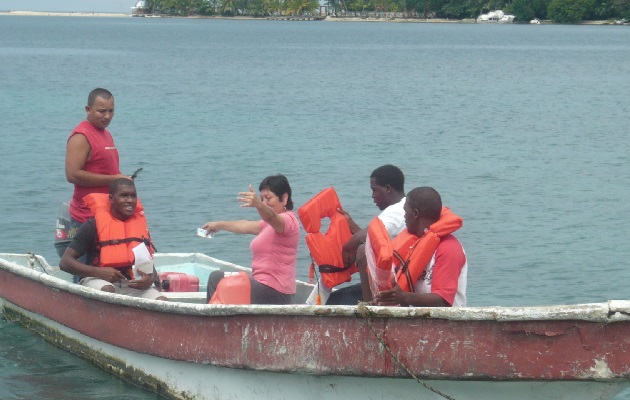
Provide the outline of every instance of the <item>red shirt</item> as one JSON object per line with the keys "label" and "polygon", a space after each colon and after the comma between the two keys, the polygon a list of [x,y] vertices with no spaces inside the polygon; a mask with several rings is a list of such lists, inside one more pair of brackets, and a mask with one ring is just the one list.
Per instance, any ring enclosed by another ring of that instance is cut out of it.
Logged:
{"label": "red shirt", "polygon": [[[75,127],[69,137],[68,140],[75,134],[81,134],[85,136],[91,148],[91,154],[90,159],[86,161],[83,169],[93,173],[109,175],[115,175],[120,173],[119,166],[119,155],[114,143],[113,136],[105,129],[98,129],[86,120]],[[82,200],[85,195],[92,193],[109,193],[109,185],[88,187],[75,185],[73,196],[70,202],[69,209],[70,216],[75,220],[79,222],[84,222],[92,216],[92,213]]]}

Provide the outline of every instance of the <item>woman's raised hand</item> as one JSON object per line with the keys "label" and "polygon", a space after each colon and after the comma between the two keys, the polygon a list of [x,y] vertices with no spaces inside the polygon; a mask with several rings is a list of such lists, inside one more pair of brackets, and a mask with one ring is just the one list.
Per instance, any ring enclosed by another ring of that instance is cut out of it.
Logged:
{"label": "woman's raised hand", "polygon": [[261,200],[254,190],[250,183],[248,192],[239,192],[238,201],[242,203],[240,207],[253,207],[257,208],[261,204]]}

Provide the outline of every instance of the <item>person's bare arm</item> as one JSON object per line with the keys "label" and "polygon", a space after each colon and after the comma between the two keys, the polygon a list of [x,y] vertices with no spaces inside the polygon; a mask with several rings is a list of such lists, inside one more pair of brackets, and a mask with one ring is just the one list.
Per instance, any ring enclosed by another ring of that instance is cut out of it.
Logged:
{"label": "person's bare arm", "polygon": [[416,293],[404,292],[396,283],[393,288],[389,290],[380,292],[376,299],[379,304],[386,305],[412,306],[418,307],[450,307],[450,304],[440,296],[434,293]]}
{"label": "person's bare arm", "polygon": [[342,249],[342,257],[344,261],[344,265],[347,266],[353,264],[356,258],[357,250],[365,241],[367,236],[367,228],[363,228],[354,234],[347,242],[343,244]]}
{"label": "person's bare arm", "polygon": [[277,233],[282,234],[284,233],[285,225],[285,220],[270,207],[264,203],[254,190],[251,184],[249,186],[249,191],[245,192],[240,192],[238,199],[241,203],[241,207],[252,207],[257,210],[261,218],[271,226]]}
{"label": "person's bare arm", "polygon": [[81,255],[75,250],[69,247],[67,247],[59,263],[60,269],[71,274],[83,277],[95,277],[112,283],[126,280],[126,277],[119,271],[115,268],[109,267],[94,267],[81,263],[78,259]]}
{"label": "person's bare arm", "polygon": [[350,230],[353,235],[359,231],[361,230],[361,229],[352,218],[349,213],[342,208],[338,208],[337,211],[345,217],[349,225]]}
{"label": "person's bare arm", "polygon": [[361,244],[357,251],[356,261],[356,265],[359,271],[360,281],[362,292],[362,301],[367,302],[371,302],[373,299],[370,284],[370,280],[369,275],[367,269],[367,260],[366,253],[365,244]]}
{"label": "person's bare arm", "polygon": [[91,154],[90,146],[86,137],[81,134],[75,134],[68,140],[67,144],[65,166],[65,170],[67,181],[76,185],[87,187],[98,186],[107,186],[114,180],[118,178],[131,178],[123,174],[109,175],[92,173],[83,169]]}
{"label": "person's bare arm", "polygon": [[260,221],[255,221],[239,220],[237,221],[218,221],[210,222],[206,223],[203,227],[208,233],[216,233],[222,230],[234,233],[241,234],[251,234],[256,235],[261,232]]}

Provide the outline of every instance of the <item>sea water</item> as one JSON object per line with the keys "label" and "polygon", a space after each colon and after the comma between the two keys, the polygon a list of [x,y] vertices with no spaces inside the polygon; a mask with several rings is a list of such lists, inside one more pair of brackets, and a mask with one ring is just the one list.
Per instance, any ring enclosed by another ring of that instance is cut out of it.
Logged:
{"label": "sea water", "polygon": [[[64,177],[65,142],[71,129],[84,118],[87,93],[96,86],[110,89],[116,98],[116,115],[110,127],[120,153],[123,173],[144,169],[135,181],[159,252],[199,252],[240,265],[250,265],[249,237],[220,232],[211,240],[196,237],[196,229],[209,220],[258,219],[254,209],[238,207],[237,195],[270,174],[284,173],[291,183],[296,209],[323,188],[335,186],[343,205],[362,227],[379,212],[370,197],[369,176],[374,168],[390,162],[405,172],[407,188],[430,185],[440,191],[445,205],[464,218],[464,227],[456,234],[466,248],[469,264],[468,299],[471,306],[493,305],[518,306],[598,302],[629,298],[630,138],[630,28],[614,26],[507,25],[256,21],[181,19],[42,17],[0,17],[0,129],[2,185],[1,252],[40,253],[52,264],[59,262],[53,247],[54,222],[59,205],[71,197],[72,187]],[[0,319],[0,399],[157,398],[91,367],[88,363],[51,346],[19,326]],[[298,278],[305,281],[310,260],[303,240],[299,251]]]}

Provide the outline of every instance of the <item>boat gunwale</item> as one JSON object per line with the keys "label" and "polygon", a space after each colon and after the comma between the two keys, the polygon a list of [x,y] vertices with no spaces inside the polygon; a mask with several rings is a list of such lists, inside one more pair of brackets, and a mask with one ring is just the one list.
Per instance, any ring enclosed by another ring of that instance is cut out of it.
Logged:
{"label": "boat gunwale", "polygon": [[[610,323],[630,321],[630,300],[609,300],[605,302],[565,305],[515,307],[507,306],[461,307],[456,308],[446,307],[396,307],[370,306],[363,303],[358,306],[330,306],[298,304],[284,305],[219,305],[197,304],[172,301],[168,302],[138,298],[105,292],[71,283],[48,273],[35,270],[4,258],[8,256],[15,258],[26,258],[27,254],[0,253],[0,267],[22,277],[40,282],[53,290],[60,290],[83,297],[113,304],[144,309],[157,312],[201,316],[270,315],[283,316],[318,317],[356,317],[376,319],[388,318],[437,319],[456,321],[485,321],[510,322],[574,320],[601,323]],[[191,257],[200,257],[230,268],[249,270],[243,267],[213,258],[200,253],[165,253],[164,256]],[[53,270],[42,256],[34,255],[39,263]]]}

